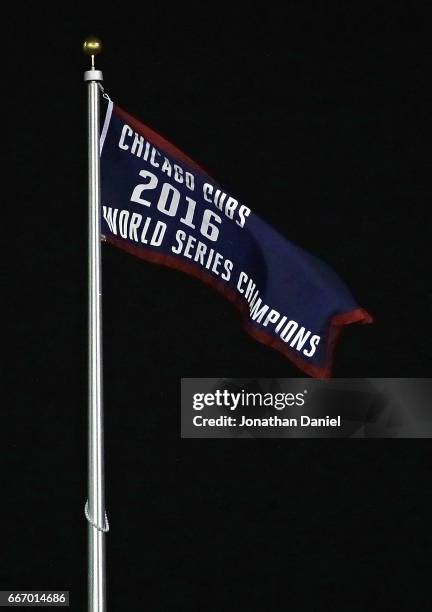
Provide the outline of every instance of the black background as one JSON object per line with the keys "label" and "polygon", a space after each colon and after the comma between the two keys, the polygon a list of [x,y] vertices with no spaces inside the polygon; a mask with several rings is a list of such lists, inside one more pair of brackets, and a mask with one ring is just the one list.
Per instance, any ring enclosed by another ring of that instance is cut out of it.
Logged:
{"label": "black background", "polygon": [[[105,87],[115,102],[162,133],[208,169],[219,182],[287,236],[333,266],[376,320],[374,326],[351,326],[344,333],[336,355],[336,376],[428,376],[430,372],[430,268],[429,262],[430,136],[429,132],[431,52],[425,15],[407,15],[403,7],[355,13],[349,4],[334,12],[293,2],[280,11],[268,5],[229,10],[214,6],[151,8],[147,5],[121,5],[82,15],[68,5],[32,16],[25,10],[7,23],[3,157],[11,163],[3,211],[11,214],[4,224],[6,271],[5,299],[12,312],[3,318],[4,334],[13,333],[5,351],[7,384],[1,415],[2,482],[0,589],[70,589],[73,611],[86,609],[86,525],[82,510],[86,497],[86,327],[87,307],[86,96],[81,72],[88,66],[79,46],[88,34],[100,35],[106,48],[97,65],[104,70]],[[339,609],[338,597],[345,592],[343,608],[363,610],[372,601],[385,611],[392,596],[408,609],[425,610],[426,587],[419,579],[431,537],[424,529],[430,510],[430,462],[427,441],[314,441],[179,440],[179,388],[181,376],[300,376],[285,358],[244,335],[234,308],[214,291],[181,273],[148,264],[103,245],[107,503],[112,530],[107,539],[110,610],[229,609],[234,602],[247,608],[312,610]],[[271,603],[278,589],[283,593],[283,604]]]}

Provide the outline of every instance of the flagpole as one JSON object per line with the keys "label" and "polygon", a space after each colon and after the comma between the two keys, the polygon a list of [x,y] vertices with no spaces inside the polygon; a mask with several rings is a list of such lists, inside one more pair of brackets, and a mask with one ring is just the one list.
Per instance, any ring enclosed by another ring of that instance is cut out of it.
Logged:
{"label": "flagpole", "polygon": [[89,369],[88,410],[88,499],[85,510],[88,526],[88,612],[106,612],[105,565],[105,534],[108,528],[105,510],[103,437],[102,350],[102,305],[100,207],[100,131],[99,126],[100,120],[99,113],[100,83],[103,79],[102,72],[95,69],[94,57],[101,51],[101,43],[97,38],[86,39],[84,46],[85,53],[91,56],[91,69],[84,72],[84,80],[87,84],[88,94],[88,188],[89,224],[88,280],[89,284],[88,305],[89,309],[88,332],[88,365]]}

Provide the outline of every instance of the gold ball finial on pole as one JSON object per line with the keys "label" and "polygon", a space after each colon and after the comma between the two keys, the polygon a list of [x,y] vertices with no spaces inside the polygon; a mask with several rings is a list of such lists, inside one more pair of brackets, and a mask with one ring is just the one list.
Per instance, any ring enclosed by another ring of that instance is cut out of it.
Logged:
{"label": "gold ball finial on pole", "polygon": [[83,50],[86,54],[91,56],[91,64],[93,70],[94,68],[94,57],[101,52],[102,48],[102,44],[99,38],[93,37],[88,37],[83,44]]}

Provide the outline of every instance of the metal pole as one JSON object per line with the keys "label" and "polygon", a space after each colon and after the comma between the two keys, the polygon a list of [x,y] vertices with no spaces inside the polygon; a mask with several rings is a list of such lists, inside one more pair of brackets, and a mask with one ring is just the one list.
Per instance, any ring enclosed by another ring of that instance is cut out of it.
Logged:
{"label": "metal pole", "polygon": [[102,72],[94,69],[94,55],[100,51],[101,45],[97,39],[89,39],[84,44],[84,51],[92,57],[91,69],[85,72],[84,77],[88,90],[88,115],[89,231],[88,273],[89,277],[89,318],[88,351],[89,383],[88,425],[89,429],[88,448],[88,501],[86,505],[86,515],[88,522],[88,569],[89,573],[88,594],[88,612],[106,612],[105,567],[105,533],[108,527],[105,512],[103,434],[102,353],[102,303],[101,268],[100,196],[99,98],[100,92],[99,82],[102,81]]}

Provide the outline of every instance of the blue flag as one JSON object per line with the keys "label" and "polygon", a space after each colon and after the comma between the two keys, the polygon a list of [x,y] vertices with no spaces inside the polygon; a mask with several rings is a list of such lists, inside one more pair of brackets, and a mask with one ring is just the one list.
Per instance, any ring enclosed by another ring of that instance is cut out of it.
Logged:
{"label": "blue flag", "polygon": [[366,311],[358,306],[346,286],[328,266],[288,240],[256,215],[241,201],[227,192],[195,162],[168,141],[110,101],[101,135],[101,167],[102,233],[107,242],[145,260],[181,270],[213,286],[235,305],[240,312],[245,330],[255,339],[281,352],[305,373],[315,377],[326,378],[330,376],[335,342],[343,326],[355,322],[368,323],[373,320]]}

